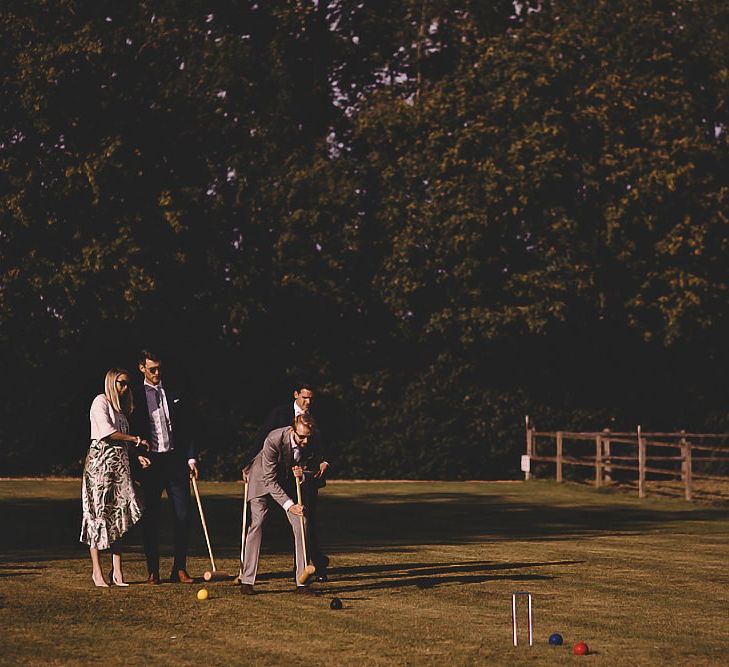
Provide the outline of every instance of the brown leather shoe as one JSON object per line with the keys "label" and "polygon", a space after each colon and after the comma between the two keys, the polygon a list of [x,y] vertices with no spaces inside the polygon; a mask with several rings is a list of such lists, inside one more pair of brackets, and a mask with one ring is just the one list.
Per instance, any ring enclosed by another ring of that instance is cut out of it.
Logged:
{"label": "brown leather shoe", "polygon": [[147,582],[145,583],[152,585],[159,585],[161,582],[160,577],[158,573],[151,573],[148,575]]}
{"label": "brown leather shoe", "polygon": [[184,569],[178,569],[180,570],[175,570],[171,573],[170,580],[173,583],[180,583],[191,584],[195,582]]}
{"label": "brown leather shoe", "polygon": [[241,594],[246,595],[255,595],[256,593],[252,584],[246,584],[244,583],[240,585],[240,590]]}

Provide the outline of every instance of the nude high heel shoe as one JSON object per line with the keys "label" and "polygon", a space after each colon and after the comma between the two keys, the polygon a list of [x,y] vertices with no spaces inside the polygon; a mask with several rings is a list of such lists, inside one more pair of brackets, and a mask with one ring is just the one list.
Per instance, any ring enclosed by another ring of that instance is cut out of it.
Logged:
{"label": "nude high heel shoe", "polygon": [[94,574],[92,574],[92,580],[95,586],[98,587],[104,587],[108,588],[109,586],[106,582],[103,577],[103,574],[98,580]]}
{"label": "nude high heel shoe", "polygon": [[130,585],[121,579],[117,582],[114,569],[112,569],[109,574],[109,579],[112,585],[119,587],[127,587]]}

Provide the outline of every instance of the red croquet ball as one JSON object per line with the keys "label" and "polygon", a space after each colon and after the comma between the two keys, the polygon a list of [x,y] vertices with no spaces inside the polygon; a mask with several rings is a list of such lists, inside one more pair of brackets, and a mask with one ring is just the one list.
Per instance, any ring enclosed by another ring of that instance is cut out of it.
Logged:
{"label": "red croquet ball", "polygon": [[573,650],[574,655],[586,655],[590,652],[587,644],[583,642],[579,642],[574,645]]}

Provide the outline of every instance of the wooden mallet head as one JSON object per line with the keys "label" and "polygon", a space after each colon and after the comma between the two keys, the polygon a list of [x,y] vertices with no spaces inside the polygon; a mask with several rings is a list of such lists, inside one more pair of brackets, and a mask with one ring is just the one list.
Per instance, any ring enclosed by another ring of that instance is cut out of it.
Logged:
{"label": "wooden mallet head", "polygon": [[298,582],[302,585],[306,583],[309,578],[315,573],[316,569],[313,564],[307,564],[304,569],[300,576],[298,578]]}
{"label": "wooden mallet head", "polygon": [[205,581],[219,581],[226,580],[230,578],[228,574],[224,572],[216,570],[204,572],[203,577]]}

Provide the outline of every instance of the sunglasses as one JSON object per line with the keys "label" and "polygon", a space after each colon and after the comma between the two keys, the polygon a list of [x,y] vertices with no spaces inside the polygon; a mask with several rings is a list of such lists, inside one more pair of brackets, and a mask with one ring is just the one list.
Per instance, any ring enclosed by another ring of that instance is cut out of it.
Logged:
{"label": "sunglasses", "polygon": [[126,387],[128,386],[128,382],[125,380],[117,380],[116,383],[121,387]]}
{"label": "sunglasses", "polygon": [[294,431],[294,433],[297,439],[300,440],[308,440],[311,436],[311,434],[305,435],[299,434],[298,432]]}

